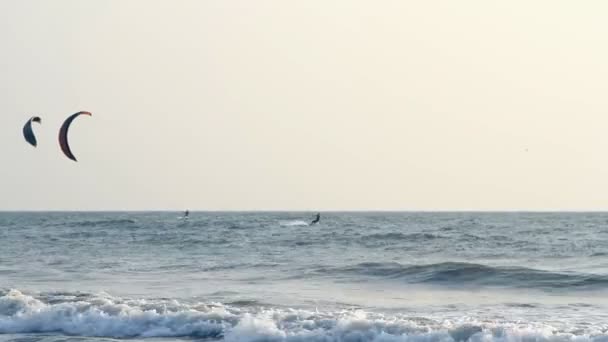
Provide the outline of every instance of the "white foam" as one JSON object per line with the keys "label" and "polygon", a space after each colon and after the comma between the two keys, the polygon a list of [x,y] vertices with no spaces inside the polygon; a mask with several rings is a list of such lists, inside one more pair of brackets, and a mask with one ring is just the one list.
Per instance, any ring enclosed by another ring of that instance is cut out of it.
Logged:
{"label": "white foam", "polygon": [[49,305],[15,290],[11,290],[4,296],[0,298],[0,333],[20,333],[57,332],[71,335],[121,337],[153,337],[192,336],[211,337],[221,335],[227,326],[231,326],[235,320],[234,316],[222,307],[212,307],[205,311],[194,310],[184,306],[177,311],[168,311],[165,304],[146,305],[145,301],[139,301],[142,305],[134,305],[134,303],[123,303],[114,298],[92,298],[86,301],[70,302]]}
{"label": "white foam", "polygon": [[310,223],[300,220],[295,220],[291,221],[284,221],[279,224],[282,226],[308,226],[309,224]]}
{"label": "white foam", "polygon": [[284,340],[286,336],[285,332],[280,330],[272,319],[268,318],[258,318],[254,317],[249,314],[245,314],[236,326],[227,333],[225,340],[229,342],[267,341],[280,341]]}
{"label": "white foam", "polygon": [[309,341],[372,342],[450,342],[459,341],[482,342],[587,342],[607,342],[608,338],[603,325],[586,324],[581,327],[556,327],[540,322],[489,322],[466,318],[459,320],[448,320],[408,317],[404,315],[388,315],[350,310],[331,312],[323,312],[291,309],[239,308],[198,303],[186,304],[173,300],[163,301],[127,300],[103,294],[86,296],[60,296],[67,301],[51,304],[45,303],[49,296],[36,298],[13,289],[0,297],[0,334],[29,333],[60,333],[68,335],[123,338],[136,337],[174,337],[224,339],[229,342],[276,342],[280,341],[299,342]]}

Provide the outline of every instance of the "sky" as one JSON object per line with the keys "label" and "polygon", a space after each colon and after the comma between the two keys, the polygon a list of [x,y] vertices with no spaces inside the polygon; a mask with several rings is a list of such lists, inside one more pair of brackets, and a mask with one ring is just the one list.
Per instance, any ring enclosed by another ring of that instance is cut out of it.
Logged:
{"label": "sky", "polygon": [[[0,210],[321,210],[608,210],[608,22],[606,1],[526,0],[499,1],[319,0],[162,0],[0,0]],[[77,164],[62,155],[56,138],[64,118],[82,109],[93,113],[92,117],[80,116],[71,127],[70,140]],[[20,129],[31,115],[42,116],[42,125],[34,125],[39,144],[36,149],[26,144]]]}

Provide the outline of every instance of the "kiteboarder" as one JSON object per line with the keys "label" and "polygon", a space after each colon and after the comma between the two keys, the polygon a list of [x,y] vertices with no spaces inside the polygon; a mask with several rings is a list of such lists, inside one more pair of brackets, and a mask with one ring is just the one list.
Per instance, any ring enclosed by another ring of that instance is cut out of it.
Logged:
{"label": "kiteboarder", "polygon": [[312,225],[317,224],[320,220],[320,213],[317,213],[315,219],[309,224]]}

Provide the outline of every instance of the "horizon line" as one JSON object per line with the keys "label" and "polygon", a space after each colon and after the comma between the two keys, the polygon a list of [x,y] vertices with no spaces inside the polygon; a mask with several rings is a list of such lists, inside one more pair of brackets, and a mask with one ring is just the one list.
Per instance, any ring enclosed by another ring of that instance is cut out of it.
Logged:
{"label": "horizon line", "polygon": [[190,212],[224,213],[285,213],[289,212],[306,213],[314,213],[318,212],[333,213],[608,213],[608,209],[509,209],[337,209],[315,210],[294,209],[187,209],[91,209],[86,210],[66,209],[0,209],[0,213],[58,213],[62,212],[67,213],[100,213],[104,212],[108,213],[112,212],[116,213],[151,212],[183,212],[187,210]]}

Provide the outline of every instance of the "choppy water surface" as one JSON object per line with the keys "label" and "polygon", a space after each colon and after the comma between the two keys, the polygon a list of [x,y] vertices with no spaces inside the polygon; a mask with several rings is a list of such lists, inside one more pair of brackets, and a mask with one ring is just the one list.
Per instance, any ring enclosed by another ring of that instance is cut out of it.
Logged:
{"label": "choppy water surface", "polygon": [[306,213],[191,213],[189,220],[180,219],[180,213],[0,213],[0,340],[14,342],[105,340],[120,338],[165,340],[292,341],[523,341],[608,341],[608,214],[596,213],[323,213],[320,225],[307,226],[313,215]]}

